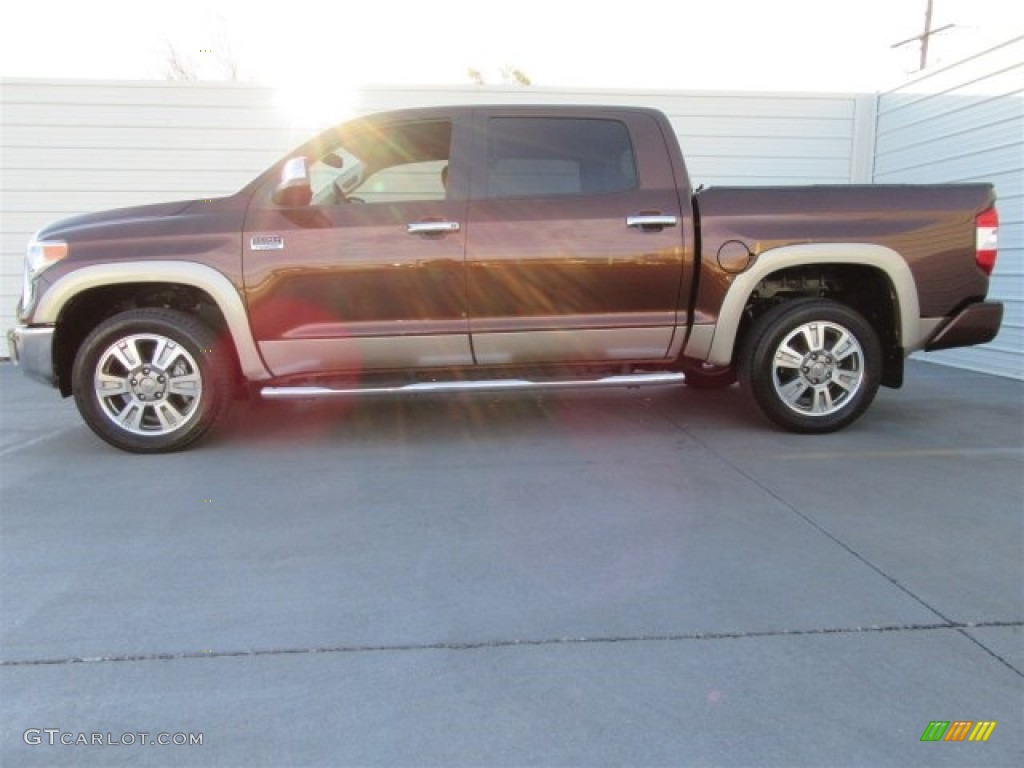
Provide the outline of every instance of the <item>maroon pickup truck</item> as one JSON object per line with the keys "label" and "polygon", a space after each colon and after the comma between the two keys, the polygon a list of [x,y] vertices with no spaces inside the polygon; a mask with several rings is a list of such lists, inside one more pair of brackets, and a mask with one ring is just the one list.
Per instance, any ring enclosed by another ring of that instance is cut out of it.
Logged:
{"label": "maroon pickup truck", "polygon": [[9,333],[14,355],[27,373],[73,396],[85,421],[104,441],[133,452],[182,449],[208,432],[235,397],[251,392],[273,399],[528,388],[635,386],[683,382],[701,389],[739,384],[766,417],[790,431],[821,433],[843,428],[864,413],[880,385],[900,387],[908,353],[989,342],[1001,326],[1002,304],[985,301],[996,252],[997,217],[991,185],[691,189],[682,154],[666,116],[654,110],[610,107],[466,106],[376,114],[317,135],[231,197],[147,206],[79,216],[46,226],[29,244],[19,326]]}

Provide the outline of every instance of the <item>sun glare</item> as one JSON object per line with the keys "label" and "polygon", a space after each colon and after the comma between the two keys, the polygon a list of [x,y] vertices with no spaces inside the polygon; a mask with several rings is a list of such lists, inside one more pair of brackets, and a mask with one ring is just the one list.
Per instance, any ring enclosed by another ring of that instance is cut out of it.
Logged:
{"label": "sun glare", "polygon": [[286,116],[293,139],[300,140],[331,126],[356,116],[360,90],[358,84],[341,81],[336,75],[318,76],[297,72],[282,78],[274,84],[276,107]]}

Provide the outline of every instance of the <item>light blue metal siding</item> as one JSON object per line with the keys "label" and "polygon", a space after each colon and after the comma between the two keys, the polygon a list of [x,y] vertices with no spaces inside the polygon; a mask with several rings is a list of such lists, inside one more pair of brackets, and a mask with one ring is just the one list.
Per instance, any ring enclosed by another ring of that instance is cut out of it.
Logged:
{"label": "light blue metal siding", "polygon": [[922,359],[1024,379],[1024,38],[1018,38],[958,64],[929,73],[879,97],[874,174],[876,183],[934,183],[988,181],[996,184],[1000,217],[999,256],[988,295],[1006,303],[1003,330],[990,345],[922,355]]}

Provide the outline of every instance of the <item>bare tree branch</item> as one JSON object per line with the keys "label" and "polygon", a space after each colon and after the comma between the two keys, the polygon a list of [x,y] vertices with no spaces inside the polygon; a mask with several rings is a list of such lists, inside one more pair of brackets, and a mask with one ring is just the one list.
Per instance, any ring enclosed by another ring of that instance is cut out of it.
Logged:
{"label": "bare tree branch", "polygon": [[241,66],[231,46],[228,36],[225,32],[225,21],[219,17],[215,37],[215,49],[218,61],[226,79],[230,81],[242,81],[242,71]]}
{"label": "bare tree branch", "polygon": [[201,60],[197,63],[196,59],[183,53],[180,48],[168,40],[164,42],[164,72],[166,79],[190,81],[213,79],[220,80],[239,81],[243,80],[243,69],[231,46],[229,37],[226,33],[224,19],[218,18],[214,23],[214,29],[208,38],[211,42],[208,47],[200,48]]}
{"label": "bare tree branch", "polygon": [[165,71],[165,79],[172,80],[193,81],[198,79],[198,75],[193,64],[184,57],[170,41],[165,41],[165,59],[164,63]]}
{"label": "bare tree branch", "polygon": [[[532,85],[532,80],[521,68],[510,66],[501,67],[498,71],[503,85],[516,84],[522,86],[528,86]],[[478,85],[486,85],[486,79],[480,70],[471,67],[467,69],[467,75],[472,83]]]}

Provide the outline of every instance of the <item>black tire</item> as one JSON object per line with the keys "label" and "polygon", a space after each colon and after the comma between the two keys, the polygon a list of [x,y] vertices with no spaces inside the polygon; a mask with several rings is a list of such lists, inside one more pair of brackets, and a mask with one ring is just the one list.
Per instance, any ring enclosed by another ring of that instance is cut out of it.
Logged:
{"label": "black tire", "polygon": [[685,376],[685,383],[690,388],[700,390],[717,390],[727,388],[737,382],[737,372],[732,366],[716,366],[704,363],[688,361],[681,366]]}
{"label": "black tire", "polygon": [[157,453],[181,450],[201,439],[227,411],[232,399],[233,377],[230,353],[211,328],[193,316],[170,309],[146,308],[127,311],[105,320],[90,333],[77,351],[72,371],[72,386],[78,410],[89,427],[107,443],[133,453]]}
{"label": "black tire", "polygon": [[862,315],[847,306],[831,300],[809,299],[791,301],[773,308],[757,319],[749,330],[739,359],[739,379],[745,394],[770,420],[790,431],[802,433],[825,433],[839,430],[859,418],[874,399],[881,380],[882,352],[878,335]]}

